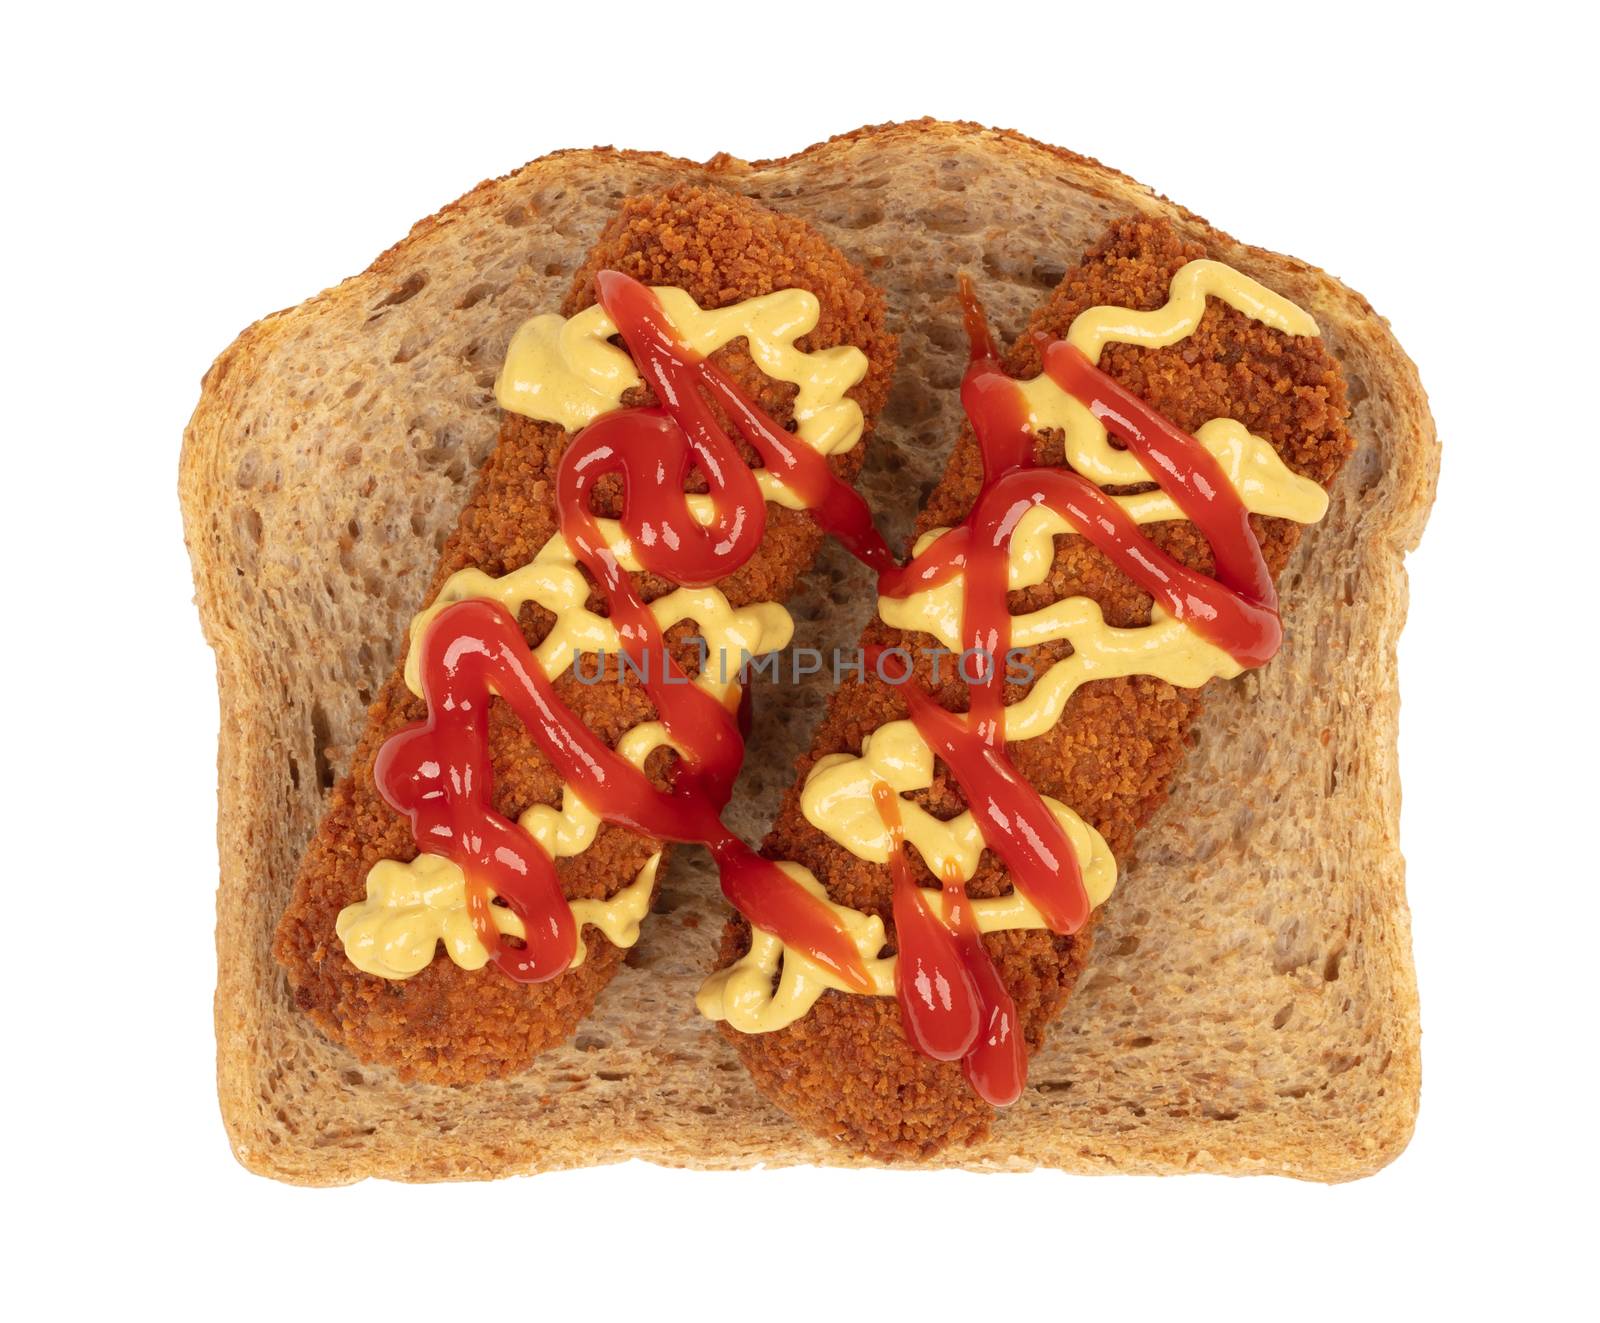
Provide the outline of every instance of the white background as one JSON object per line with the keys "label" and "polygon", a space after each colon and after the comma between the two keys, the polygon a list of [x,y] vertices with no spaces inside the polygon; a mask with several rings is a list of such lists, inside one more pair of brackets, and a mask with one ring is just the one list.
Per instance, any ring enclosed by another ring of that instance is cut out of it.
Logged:
{"label": "white background", "polygon": [[[73,1311],[145,1304],[258,1316],[512,1309],[578,1318],[686,1306],[707,1317],[891,1315],[1332,1317],[1513,1306],[1571,1310],[1593,1231],[1594,637],[1594,577],[1583,568],[1596,517],[1594,164],[1591,35],[1537,5],[1429,7],[1157,5],[972,5],[973,21],[929,3],[898,23],[865,4],[561,4],[558,17],[534,0],[501,9],[259,5],[166,13],[140,6],[8,19],[4,72],[6,279],[6,676],[7,1136],[3,1188],[19,1227],[9,1282]],[[1322,264],[1373,300],[1419,363],[1445,447],[1439,503],[1412,569],[1413,611],[1402,649],[1404,825],[1424,1021],[1424,1108],[1410,1151],[1375,1179],[1332,1189],[1273,1180],[998,1177],[798,1171],[714,1176],[625,1167],[480,1186],[299,1191],[247,1175],[228,1154],[212,1084],[214,675],[193,611],[174,488],[179,438],[206,366],[245,324],[352,274],[441,204],[549,149],[597,143],[754,157],[784,154],[860,124],[927,113],[1011,127],[1107,160],[1243,238]]]}

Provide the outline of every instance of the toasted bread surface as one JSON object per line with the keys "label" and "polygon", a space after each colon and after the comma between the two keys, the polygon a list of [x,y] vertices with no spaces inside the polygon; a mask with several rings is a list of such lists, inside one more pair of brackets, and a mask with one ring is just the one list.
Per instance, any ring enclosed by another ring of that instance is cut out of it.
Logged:
{"label": "toasted bread surface", "polygon": [[[1419,539],[1437,480],[1438,449],[1416,370],[1366,301],[1314,267],[1237,242],[1111,169],[1013,133],[929,121],[864,129],[777,161],[691,163],[649,153],[561,152],[480,187],[417,227],[362,275],[248,329],[212,366],[184,443],[180,487],[204,630],[217,655],[221,705],[217,1027],[222,1111],[236,1155],[253,1170],[300,1183],[478,1178],[639,1158],[696,1167],[863,1162],[804,1132],[761,1098],[716,1030],[693,1013],[692,994],[714,959],[724,907],[700,852],[680,851],[663,882],[654,920],[575,1037],[519,1075],[462,1089],[419,1084],[356,1061],[295,1010],[270,948],[300,856],[471,486],[497,432],[491,384],[512,329],[529,314],[555,307],[587,250],[623,197],[685,181],[718,184],[812,223],[885,290],[902,360],[862,483],[891,542],[902,545],[955,437],[963,347],[954,276],[971,272],[1001,333],[1009,337],[1109,221],[1132,212],[1169,217],[1182,235],[1298,302],[1316,317],[1349,385],[1356,451],[1333,487],[1329,516],[1305,537],[1280,582],[1290,638],[1271,666],[1211,695],[1174,794],[1141,834],[1138,865],[1099,927],[1095,952],[1020,1101],[983,1142],[947,1151],[929,1165],[1137,1172],[1270,1172],[1334,1181],[1371,1173],[1403,1149],[1414,1121],[1419,1077],[1417,1005],[1398,839],[1395,646],[1407,605],[1402,556]],[[760,838],[809,739],[829,682],[824,675],[796,688],[758,692],[752,757],[729,821],[749,839]],[[850,647],[872,609],[868,577],[830,546],[793,603],[801,645]]]}

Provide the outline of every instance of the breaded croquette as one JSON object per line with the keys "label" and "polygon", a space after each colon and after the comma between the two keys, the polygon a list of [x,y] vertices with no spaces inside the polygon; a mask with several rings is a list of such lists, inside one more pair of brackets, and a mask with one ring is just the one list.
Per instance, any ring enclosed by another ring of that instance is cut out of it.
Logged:
{"label": "breaded croquette", "polygon": [[[427,716],[425,703],[409,692],[398,664],[371,707],[365,731],[308,849],[274,945],[300,1007],[362,1060],[394,1066],[403,1077],[457,1085],[522,1069],[537,1053],[569,1036],[620,965],[624,952],[590,932],[585,963],[544,983],[517,983],[490,966],[469,972],[441,956],[404,981],[360,973],[348,960],[334,931],[339,910],[363,897],[367,873],[379,859],[411,860],[417,853],[409,822],[385,803],[373,781],[373,758],[391,734]],[[804,224],[723,191],[684,186],[626,201],[576,274],[561,311],[570,317],[595,302],[594,274],[610,267],[648,284],[681,286],[703,307],[719,307],[784,288],[809,289],[821,304],[819,324],[797,343],[802,351],[850,343],[865,352],[870,367],[850,393],[864,413],[868,434],[887,393],[895,352],[881,296],[840,253]],[[553,424],[509,413],[454,534],[444,546],[428,601],[454,571],[473,566],[497,577],[530,562],[557,530],[552,479],[571,436]],[[733,606],[785,599],[823,537],[809,514],[768,505],[765,536],[756,555],[717,585]],[[498,698],[492,704],[489,746],[494,775],[493,808],[513,821],[531,805],[559,803],[560,779],[520,722]],[[661,843],[603,824],[591,848],[556,865],[567,898],[608,897],[627,885]],[[608,743],[655,714],[639,683],[579,683],[568,671],[557,680],[556,691],[586,725]],[[791,423],[794,387],[761,373],[740,339],[712,356],[779,424]],[[527,642],[535,646],[550,627],[550,615],[531,605],[519,617]],[[866,436],[854,448],[829,460],[835,472],[848,481],[862,465]],[[621,492],[614,479],[599,485],[597,511],[615,516]],[[646,601],[670,591],[672,584],[642,573],[633,577]],[[645,769],[661,785],[674,755],[658,749]],[[684,626],[669,634],[686,669],[693,669]],[[641,386],[623,398],[626,405],[655,403]],[[603,597],[593,594],[590,609],[604,614]]]}
{"label": "breaded croquette", "polygon": [[[807,1014],[778,1032],[749,1035],[722,1027],[764,1093],[807,1128],[876,1159],[917,1158],[985,1136],[994,1112],[965,1081],[960,1063],[930,1060],[906,1040],[896,999],[827,991]],[[1292,470],[1326,486],[1350,452],[1343,377],[1320,338],[1286,336],[1212,299],[1196,333],[1165,349],[1108,345],[1099,367],[1187,432],[1216,417],[1232,417],[1272,444]],[[1201,693],[1140,675],[1083,684],[1049,734],[1010,746],[1016,768],[1040,791],[1070,806],[1099,831],[1124,868],[1132,862],[1136,831],[1165,799],[1202,702]],[[908,716],[903,690],[869,674],[837,690],[762,852],[812,869],[834,901],[881,916],[893,941],[891,869],[864,861],[809,824],[799,796],[809,769],[826,754],[860,752],[863,738],[884,723]],[[1035,376],[1042,366],[1032,331],[1063,337],[1076,314],[1098,303],[1153,310],[1166,302],[1173,273],[1205,252],[1162,222],[1141,219],[1119,222],[1054,291],[1007,356],[1005,367],[1015,377]],[[1016,1006],[1029,1051],[1037,1049],[1083,967],[1091,939],[1092,923],[1070,937],[1037,930],[993,933],[983,939]],[[1148,623],[1152,601],[1081,536],[1057,537],[1053,569],[1042,584],[1010,594],[1014,616],[1078,594],[1098,601],[1108,623],[1125,628]],[[960,523],[980,494],[984,475],[977,442],[968,427],[919,518],[918,531]],[[920,659],[914,681],[950,710],[965,711],[968,695],[947,660],[936,684],[928,652],[938,641],[873,622],[862,645],[905,648]],[[1144,533],[1175,558],[1205,573],[1213,571],[1210,545],[1192,523],[1176,521],[1145,526]],[[1296,522],[1252,516],[1251,521],[1273,576],[1281,572],[1302,531]],[[941,761],[932,787],[912,797],[936,817],[948,818],[968,807]],[[973,898],[1006,894],[1012,883],[993,851],[986,851],[968,889]],[[748,950],[749,928],[737,915],[725,930],[721,955],[726,965]],[[1035,677],[1071,650],[1061,642],[1027,652]],[[1062,438],[1046,433],[1035,448],[1040,463],[1063,464]],[[917,853],[906,856],[921,886],[939,885]],[[1017,703],[1031,686],[1009,685],[1005,702]]]}

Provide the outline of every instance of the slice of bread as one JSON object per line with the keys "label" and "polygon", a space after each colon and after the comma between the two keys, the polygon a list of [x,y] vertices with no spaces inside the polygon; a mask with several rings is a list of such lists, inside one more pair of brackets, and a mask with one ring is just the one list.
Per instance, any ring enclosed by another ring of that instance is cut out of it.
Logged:
{"label": "slice of bread", "polygon": [[[1175,795],[1141,836],[1138,863],[1106,910],[1088,972],[1032,1068],[1029,1089],[981,1145],[948,1152],[932,1165],[1138,1172],[1272,1172],[1332,1181],[1371,1173],[1403,1149],[1414,1121],[1419,1077],[1417,1005],[1398,839],[1395,646],[1406,608],[1402,554],[1417,542],[1433,495],[1439,452],[1414,368],[1366,301],[1311,266],[1240,244],[1113,170],[1010,133],[931,121],[861,130],[776,162],[688,161],[606,150],[557,153],[478,189],[423,223],[360,276],[249,329],[213,365],[185,439],[180,487],[203,624],[217,655],[221,698],[217,1030],[221,1108],[237,1156],[250,1169],[299,1183],[477,1178],[638,1158],[698,1168],[857,1160],[796,1128],[761,1098],[692,995],[714,962],[724,905],[700,852],[679,852],[642,941],[573,1040],[513,1079],[458,1089],[407,1083],[356,1062],[295,1011],[269,947],[303,848],[397,646],[498,425],[491,385],[512,330],[530,313],[551,307],[621,196],[687,179],[734,189],[816,225],[885,290],[903,357],[861,484],[893,546],[904,538],[956,435],[964,348],[954,276],[967,269],[1006,338],[1110,219],[1136,211],[1164,215],[1219,257],[1297,301],[1316,317],[1349,382],[1357,450],[1281,582],[1289,641],[1271,665],[1214,693]],[[751,759],[729,820],[748,839],[760,839],[819,712],[828,680],[757,693]],[[851,646],[874,602],[867,575],[830,547],[794,603],[799,646]]]}

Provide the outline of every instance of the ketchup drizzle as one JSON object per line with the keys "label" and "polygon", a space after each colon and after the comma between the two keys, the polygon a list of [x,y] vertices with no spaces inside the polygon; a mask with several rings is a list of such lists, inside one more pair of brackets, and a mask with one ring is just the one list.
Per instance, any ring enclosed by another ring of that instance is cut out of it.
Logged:
{"label": "ketchup drizzle", "polygon": [[[1075,933],[1091,913],[1076,854],[1058,820],[1009,760],[1004,731],[1005,660],[1010,647],[1009,546],[1021,517],[1038,504],[1052,508],[1164,608],[1248,667],[1267,661],[1282,641],[1275,591],[1243,503],[1210,452],[1063,342],[1037,336],[1045,372],[1128,447],[1213,546],[1216,578],[1192,571],[1157,548],[1112,498],[1077,473],[1038,465],[1024,397],[1002,368],[981,306],[964,276],[960,295],[971,349],[960,395],[983,455],[984,484],[967,518],[906,565],[896,565],[858,492],[835,477],[825,458],[775,424],[722,370],[678,341],[653,292],[629,276],[607,270],[596,276],[597,296],[661,404],[604,414],[572,440],[557,469],[556,496],[561,532],[601,589],[623,647],[646,675],[647,690],[678,757],[665,792],[597,738],[557,696],[505,607],[479,598],[440,611],[419,642],[427,721],[398,732],[380,750],[373,773],[387,802],[410,818],[417,847],[453,859],[466,873],[470,916],[497,967],[518,981],[547,980],[569,967],[577,936],[551,860],[493,808],[485,721],[491,693],[508,701],[562,777],[601,819],[657,839],[705,844],[718,862],[724,894],[746,919],[832,971],[858,993],[873,990],[859,953],[833,911],[731,833],[719,819],[742,761],[749,693],[736,716],[678,669],[652,614],[601,533],[591,507],[595,481],[614,472],[623,482],[622,525],[643,568],[678,585],[712,584],[748,561],[760,544],[767,515],[758,482],[717,417],[718,408],[767,467],[800,495],[813,519],[879,575],[880,594],[901,597],[963,577],[963,640],[990,664],[970,690],[968,714],[951,713],[913,686],[906,689],[912,721],[963,790],[984,838],[1054,933]],[[907,860],[897,794],[879,785],[873,798],[891,837],[898,998],[907,1039],[935,1060],[959,1060],[974,1091],[997,1107],[1016,1101],[1025,1081],[1026,1057],[1011,999],[984,947],[963,878],[944,860],[942,919],[916,886]],[[503,940],[491,922],[490,888],[521,917],[528,935],[520,945]],[[683,488],[691,470],[704,475],[714,512],[707,526],[692,517]]]}
{"label": "ketchup drizzle", "polygon": [[[421,677],[429,718],[396,733],[381,746],[374,763],[373,777],[386,802],[409,818],[418,848],[451,859],[465,874],[469,916],[497,968],[517,981],[545,981],[568,968],[575,950],[576,931],[549,856],[520,828],[491,809],[493,768],[488,755],[487,725],[491,684],[532,727],[599,743],[585,728],[568,732],[551,719],[547,679],[529,654],[514,619],[499,605],[472,599],[445,608],[426,630]],[[521,949],[502,939],[493,923],[489,887],[521,918],[526,932]]]}

